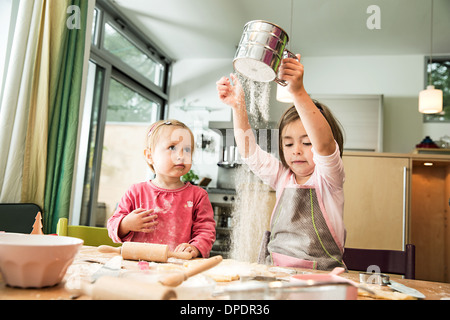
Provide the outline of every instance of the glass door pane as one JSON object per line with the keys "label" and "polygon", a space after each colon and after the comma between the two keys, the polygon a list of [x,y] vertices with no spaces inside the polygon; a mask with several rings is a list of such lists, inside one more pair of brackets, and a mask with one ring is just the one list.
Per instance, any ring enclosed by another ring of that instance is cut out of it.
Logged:
{"label": "glass door pane", "polygon": [[98,227],[106,225],[106,221],[112,214],[121,198],[130,185],[150,178],[152,174],[145,161],[144,155],[146,132],[150,125],[158,119],[161,106],[156,102],[144,96],[135,90],[112,78],[110,82],[106,120],[104,132],[98,192],[97,209],[95,223]]}

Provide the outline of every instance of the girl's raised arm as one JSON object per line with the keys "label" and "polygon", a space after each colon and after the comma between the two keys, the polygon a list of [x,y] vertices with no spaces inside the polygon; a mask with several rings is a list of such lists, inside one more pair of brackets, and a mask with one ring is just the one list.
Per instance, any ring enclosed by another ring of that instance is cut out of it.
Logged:
{"label": "girl's raised arm", "polygon": [[235,75],[231,73],[230,77],[234,84],[231,84],[230,79],[223,77],[218,81],[216,82],[219,99],[226,104],[232,107],[233,113],[234,135],[239,152],[243,158],[248,158],[255,152],[256,140],[249,122],[246,108],[244,91],[239,81]]}
{"label": "girl's raised arm", "polygon": [[303,66],[300,62],[300,55],[297,55],[297,59],[290,58],[284,59],[280,68],[280,79],[288,81],[288,89],[294,97],[294,104],[311,141],[313,146],[317,153],[324,156],[332,154],[335,150],[335,144],[333,134],[330,126],[325,118],[321,113],[309,96],[303,85],[303,80],[304,70]]}

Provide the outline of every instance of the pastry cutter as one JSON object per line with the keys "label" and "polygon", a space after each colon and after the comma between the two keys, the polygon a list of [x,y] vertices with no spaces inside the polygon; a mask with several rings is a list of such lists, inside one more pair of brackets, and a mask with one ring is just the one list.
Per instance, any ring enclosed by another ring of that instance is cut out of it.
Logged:
{"label": "pastry cutter", "polygon": [[363,273],[360,273],[360,282],[368,284],[376,284],[389,287],[394,290],[408,295],[420,299],[425,299],[425,295],[419,291],[415,289],[406,286],[390,279],[389,275],[378,273],[374,273],[367,272]]}

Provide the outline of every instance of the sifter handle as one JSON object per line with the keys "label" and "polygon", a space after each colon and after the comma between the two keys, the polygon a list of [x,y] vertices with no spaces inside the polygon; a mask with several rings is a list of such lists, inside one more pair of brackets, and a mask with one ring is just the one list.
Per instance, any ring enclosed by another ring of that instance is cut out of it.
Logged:
{"label": "sifter handle", "polygon": [[277,76],[274,80],[275,82],[284,87],[286,87],[288,83],[286,81],[282,80],[280,80]]}
{"label": "sifter handle", "polygon": [[[285,49],[283,53],[283,59],[288,58],[293,58],[299,61],[299,60],[295,54],[290,51],[286,49]],[[280,85],[284,87],[288,85],[288,83],[286,81],[282,80],[277,77],[275,77],[274,81]]]}

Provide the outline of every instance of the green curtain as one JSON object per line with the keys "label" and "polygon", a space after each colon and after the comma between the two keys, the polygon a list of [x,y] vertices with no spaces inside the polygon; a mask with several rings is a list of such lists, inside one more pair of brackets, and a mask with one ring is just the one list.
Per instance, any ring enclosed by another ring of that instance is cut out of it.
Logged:
{"label": "green curtain", "polygon": [[60,55],[56,72],[52,72],[50,80],[50,96],[48,122],[49,120],[47,154],[46,180],[44,202],[44,233],[55,233],[59,218],[69,218],[70,205],[77,139],[84,56],[85,47],[86,25],[88,6],[88,0],[74,0],[69,3],[80,8],[80,29],[65,27],[63,33],[62,49]]}

